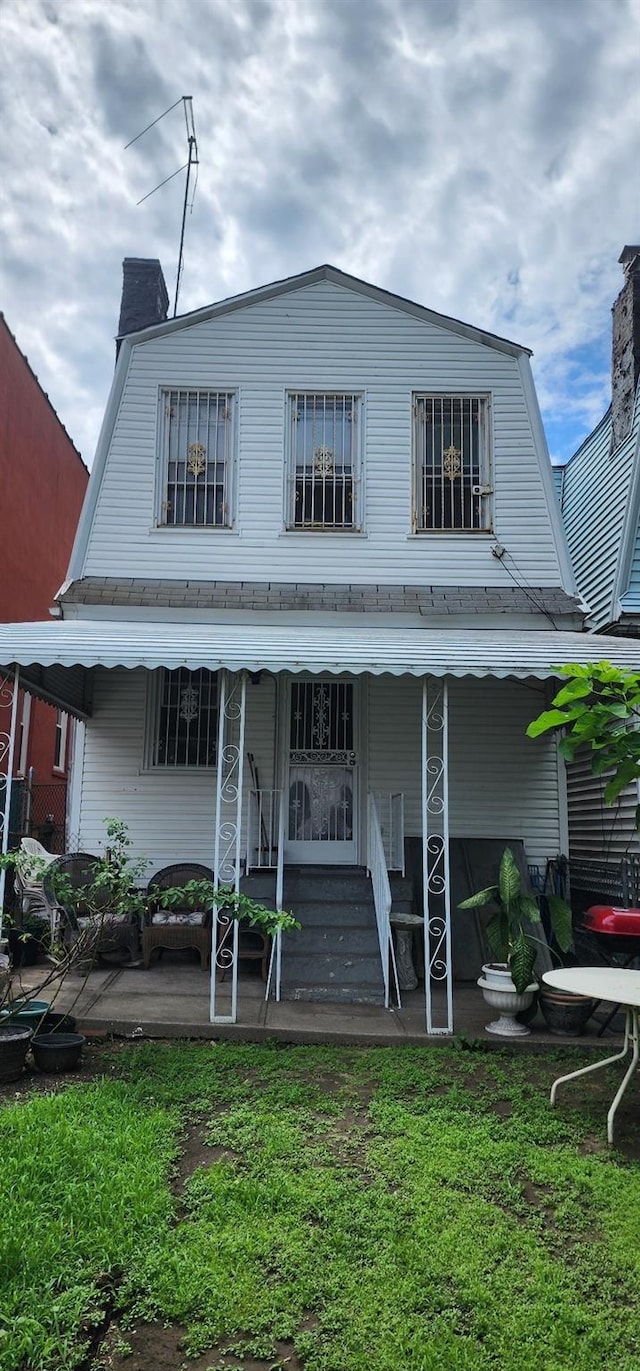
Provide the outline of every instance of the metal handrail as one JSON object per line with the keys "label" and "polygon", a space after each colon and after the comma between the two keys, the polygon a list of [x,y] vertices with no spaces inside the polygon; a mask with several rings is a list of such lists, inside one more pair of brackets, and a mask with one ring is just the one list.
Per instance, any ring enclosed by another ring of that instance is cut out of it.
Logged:
{"label": "metal handrail", "polygon": [[277,860],[278,826],[278,813],[280,802],[280,791],[273,789],[250,789],[248,798],[247,870],[273,868]]}
{"label": "metal handrail", "polygon": [[404,834],[404,792],[372,792],[377,811],[381,831],[387,869],[405,875]]}
{"label": "metal handrail", "polygon": [[379,816],[374,795],[369,792],[367,810],[367,826],[368,830],[367,851],[368,868],[372,882],[385,997],[385,1007],[389,1009],[390,995],[390,980],[389,971],[390,965],[393,972],[398,1008],[401,1004],[394,947],[391,929],[390,918],[392,899]]}
{"label": "metal handrail", "polygon": [[[285,827],[285,807],[282,791],[272,791],[272,795],[277,809],[277,822],[274,827],[277,844],[276,881],[275,903],[277,912],[281,912],[283,907],[284,865]],[[282,937],[281,930],[278,930],[272,942],[270,959],[265,990],[265,1001],[269,998],[272,980],[274,979],[275,998],[278,1003],[281,998],[281,971]]]}

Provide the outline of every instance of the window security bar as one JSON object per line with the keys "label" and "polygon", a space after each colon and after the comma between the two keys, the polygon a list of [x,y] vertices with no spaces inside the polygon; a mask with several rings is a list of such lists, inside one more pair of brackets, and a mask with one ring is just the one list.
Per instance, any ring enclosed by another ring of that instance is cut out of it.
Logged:
{"label": "window security bar", "polygon": [[358,444],[358,418],[359,396],[353,395],[296,393],[290,396],[291,441],[290,446],[290,526],[294,528],[325,529],[353,529],[357,527]]}
{"label": "window security bar", "polygon": [[234,393],[191,390],[171,390],[163,393],[163,416],[165,488],[161,512],[161,523],[171,526],[198,526],[229,527],[231,522],[230,487]]}
{"label": "window security bar", "polygon": [[414,403],[414,440],[415,488],[414,531],[477,531],[491,529],[490,497],[492,488],[488,481],[488,401],[486,397],[464,396],[416,396]]}

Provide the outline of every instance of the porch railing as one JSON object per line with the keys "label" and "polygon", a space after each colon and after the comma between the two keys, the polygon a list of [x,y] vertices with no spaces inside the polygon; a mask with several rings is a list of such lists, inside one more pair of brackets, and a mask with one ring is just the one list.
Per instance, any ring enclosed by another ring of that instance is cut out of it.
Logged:
{"label": "porch railing", "polygon": [[378,815],[382,837],[387,870],[405,874],[404,825],[404,792],[377,792],[373,795]]}
{"label": "porch railing", "polygon": [[390,970],[392,970],[398,1007],[401,1007],[395,955],[390,919],[392,899],[381,826],[375,796],[369,792],[367,810],[367,851],[368,867],[372,882],[385,997],[385,1007],[389,1009],[390,997]]}
{"label": "porch railing", "polygon": [[259,790],[249,791],[248,824],[247,869],[252,870],[277,867],[278,861],[280,815],[280,790]]}
{"label": "porch railing", "polygon": [[[285,820],[285,808],[282,798],[282,791],[277,789],[249,791],[247,847],[247,871],[276,870],[275,907],[279,913],[283,907]],[[269,998],[272,987],[277,1002],[281,997],[281,974],[282,936],[279,930],[273,938],[265,991],[265,1000]]]}

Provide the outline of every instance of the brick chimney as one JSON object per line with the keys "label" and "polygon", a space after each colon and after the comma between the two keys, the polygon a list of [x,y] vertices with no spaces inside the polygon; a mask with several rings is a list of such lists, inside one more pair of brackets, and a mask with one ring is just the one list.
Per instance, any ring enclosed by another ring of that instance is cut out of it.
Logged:
{"label": "brick chimney", "polygon": [[156,259],[125,258],[123,262],[123,282],[117,344],[117,349],[122,338],[131,333],[166,320],[169,303],[169,298],[160,261]]}
{"label": "brick chimney", "polygon": [[631,430],[635,392],[640,374],[640,245],[629,245],[624,247],[619,259],[625,273],[625,282],[613,306],[612,369],[612,443],[614,451]]}

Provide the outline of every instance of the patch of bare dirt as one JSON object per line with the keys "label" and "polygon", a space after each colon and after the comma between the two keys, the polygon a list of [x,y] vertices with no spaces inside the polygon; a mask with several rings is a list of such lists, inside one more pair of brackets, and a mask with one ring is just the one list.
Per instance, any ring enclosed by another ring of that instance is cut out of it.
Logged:
{"label": "patch of bare dirt", "polygon": [[[174,1326],[166,1327],[157,1323],[146,1323],[124,1332],[114,1320],[108,1331],[98,1354],[84,1371],[152,1371],[207,1371],[302,1371],[302,1365],[290,1340],[276,1341],[274,1354],[266,1359],[229,1353],[225,1345],[218,1344],[197,1357],[187,1357],[184,1346],[185,1330]],[[305,1320],[305,1328],[314,1325]]]}
{"label": "patch of bare dirt", "polygon": [[97,1040],[87,1039],[79,1066],[73,1070],[60,1073],[42,1072],[35,1067],[30,1052],[27,1056],[24,1070],[19,1078],[12,1082],[0,1084],[0,1105],[14,1103],[19,1099],[34,1093],[54,1093],[65,1088],[70,1084],[89,1082],[104,1075],[116,1074],[116,1063],[107,1059],[107,1051],[110,1058],[119,1050],[130,1045],[128,1042],[108,1043],[102,1038]]}

